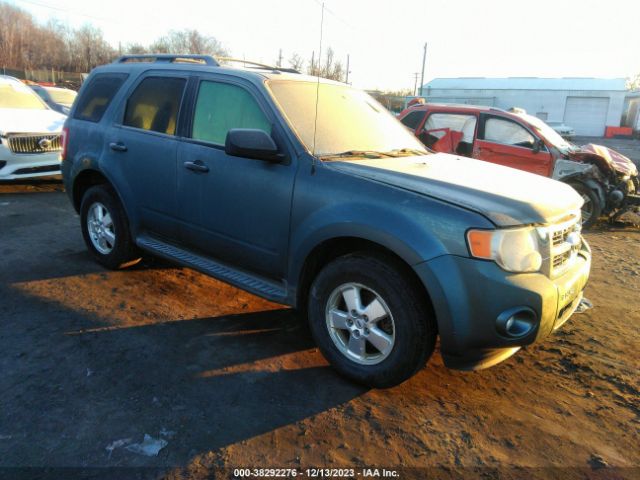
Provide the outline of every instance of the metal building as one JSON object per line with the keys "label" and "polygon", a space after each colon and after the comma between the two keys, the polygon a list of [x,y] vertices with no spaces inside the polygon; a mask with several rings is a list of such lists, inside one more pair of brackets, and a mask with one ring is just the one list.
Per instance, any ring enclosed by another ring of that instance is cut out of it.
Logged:
{"label": "metal building", "polygon": [[472,104],[493,106],[505,109],[519,107],[549,123],[562,123],[573,128],[577,135],[594,136],[603,136],[606,126],[620,126],[625,108],[628,104],[624,78],[605,79],[601,78],[548,78],[526,77],[490,78],[469,77],[471,78],[436,78],[423,86],[423,95],[428,102]]}

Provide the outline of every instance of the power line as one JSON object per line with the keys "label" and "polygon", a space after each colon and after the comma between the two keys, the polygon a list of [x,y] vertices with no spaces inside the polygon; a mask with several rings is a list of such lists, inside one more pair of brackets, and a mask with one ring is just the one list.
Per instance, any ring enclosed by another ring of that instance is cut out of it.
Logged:
{"label": "power line", "polygon": [[92,15],[85,13],[51,5],[31,0],[14,0],[19,2],[32,5],[67,14],[71,14],[100,21],[104,21],[117,24],[122,22],[114,18],[101,17]]}

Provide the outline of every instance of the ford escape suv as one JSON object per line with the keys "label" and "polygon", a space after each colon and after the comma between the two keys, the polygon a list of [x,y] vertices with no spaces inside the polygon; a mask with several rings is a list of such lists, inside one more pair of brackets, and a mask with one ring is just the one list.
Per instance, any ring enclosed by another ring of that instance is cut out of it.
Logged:
{"label": "ford escape suv", "polygon": [[525,172],[440,153],[431,155],[405,128],[369,95],[343,84],[274,69],[258,68],[233,69],[205,56],[127,56],[95,69],[83,86],[64,129],[62,173],[67,191],[79,217],[87,248],[99,263],[112,269],[129,265],[146,252],[178,262],[268,299],[294,307],[305,313],[319,348],[336,369],[353,380],[383,388],[402,382],[422,367],[433,352],[438,335],[445,365],[462,370],[489,367],[558,329],[579,307],[590,271],[591,253],[581,234],[581,198],[567,185]]}

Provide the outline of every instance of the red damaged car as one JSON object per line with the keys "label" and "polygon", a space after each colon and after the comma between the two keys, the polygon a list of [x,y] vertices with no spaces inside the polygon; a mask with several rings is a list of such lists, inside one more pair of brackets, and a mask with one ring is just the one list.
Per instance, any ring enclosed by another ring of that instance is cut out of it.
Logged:
{"label": "red damaged car", "polygon": [[570,184],[581,194],[585,202],[582,210],[583,226],[591,226],[602,213],[614,219],[627,212],[632,212],[640,219],[640,186],[637,167],[626,157],[615,151],[603,146],[590,144],[579,147],[568,142],[543,121],[518,109],[507,111],[491,107],[464,105],[418,104],[403,111],[398,118],[406,126],[429,148],[436,151],[456,154],[507,166],[546,176]]}

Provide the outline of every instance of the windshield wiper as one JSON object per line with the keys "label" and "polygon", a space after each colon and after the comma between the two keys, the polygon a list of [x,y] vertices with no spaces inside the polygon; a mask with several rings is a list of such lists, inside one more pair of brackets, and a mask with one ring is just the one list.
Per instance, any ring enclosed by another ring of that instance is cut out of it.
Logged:
{"label": "windshield wiper", "polygon": [[393,157],[394,155],[387,153],[378,151],[370,150],[349,150],[344,152],[333,154],[329,154],[320,156],[320,159],[342,158],[357,157],[372,159],[377,159],[385,157]]}
{"label": "windshield wiper", "polygon": [[428,152],[415,149],[403,148],[401,149],[396,149],[385,152],[372,150],[350,150],[340,153],[324,155],[320,157],[322,160],[340,158],[354,158],[377,159],[388,157],[395,158],[407,156],[424,155],[428,154]]}

